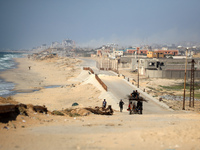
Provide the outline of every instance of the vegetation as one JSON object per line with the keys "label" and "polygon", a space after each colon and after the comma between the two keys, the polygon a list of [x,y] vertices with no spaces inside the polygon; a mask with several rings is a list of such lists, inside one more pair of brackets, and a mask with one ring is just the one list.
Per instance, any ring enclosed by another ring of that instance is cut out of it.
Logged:
{"label": "vegetation", "polygon": [[62,112],[54,110],[52,113],[53,115],[57,115],[64,116],[64,114]]}
{"label": "vegetation", "polygon": [[146,87],[152,90],[157,90],[155,88],[148,86]]}
{"label": "vegetation", "polygon": [[[184,83],[179,83],[181,84],[178,84],[170,86],[162,86],[160,85],[161,88],[168,90],[180,90],[184,89]],[[200,89],[200,84],[199,83],[195,83],[194,86],[195,90]],[[186,83],[186,89],[188,89],[189,91],[190,87],[190,83]]]}
{"label": "vegetation", "polygon": [[71,117],[77,117],[81,115],[77,113],[71,113],[71,111],[68,115]]}

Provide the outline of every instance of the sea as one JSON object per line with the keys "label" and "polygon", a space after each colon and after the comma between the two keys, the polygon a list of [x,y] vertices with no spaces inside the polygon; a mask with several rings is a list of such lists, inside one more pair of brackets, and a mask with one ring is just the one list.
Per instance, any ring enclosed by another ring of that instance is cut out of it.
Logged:
{"label": "sea", "polygon": [[[24,57],[24,53],[14,52],[0,52],[0,73],[9,69],[12,69],[17,67],[17,63],[15,62],[13,58],[19,58]],[[15,94],[15,90],[14,92],[13,90],[15,86],[15,84],[11,82],[6,82],[4,79],[0,78],[0,97],[5,97],[10,96]]]}

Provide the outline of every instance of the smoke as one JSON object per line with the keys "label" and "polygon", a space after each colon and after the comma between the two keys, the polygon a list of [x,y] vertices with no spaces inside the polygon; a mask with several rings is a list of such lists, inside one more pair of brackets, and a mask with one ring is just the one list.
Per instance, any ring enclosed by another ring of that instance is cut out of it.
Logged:
{"label": "smoke", "polygon": [[119,47],[139,46],[143,45],[160,44],[174,44],[183,43],[184,41],[193,42],[200,42],[200,34],[199,36],[198,32],[194,32],[192,29],[182,30],[175,27],[173,28],[149,34],[145,34],[141,31],[136,31],[130,35],[122,36],[120,36],[116,34],[114,34],[109,37],[102,37],[98,39],[93,39],[86,42],[78,43],[79,46],[84,47],[95,47],[93,48],[99,47],[103,45],[105,45],[109,43],[113,43],[118,44]]}

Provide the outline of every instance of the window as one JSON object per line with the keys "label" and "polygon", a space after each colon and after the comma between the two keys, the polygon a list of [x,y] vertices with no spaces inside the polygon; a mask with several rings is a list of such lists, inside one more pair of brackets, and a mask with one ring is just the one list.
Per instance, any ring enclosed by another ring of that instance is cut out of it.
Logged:
{"label": "window", "polygon": [[149,66],[154,66],[156,64],[153,62],[149,62]]}
{"label": "window", "polygon": [[161,61],[160,66],[164,66],[164,62],[162,62]]}

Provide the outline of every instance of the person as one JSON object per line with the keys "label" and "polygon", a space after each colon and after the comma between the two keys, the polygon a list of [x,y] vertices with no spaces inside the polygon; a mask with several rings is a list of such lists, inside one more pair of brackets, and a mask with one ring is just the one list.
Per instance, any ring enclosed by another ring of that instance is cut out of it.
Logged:
{"label": "person", "polygon": [[132,91],[131,96],[135,98],[134,95],[135,97],[135,91],[133,89],[133,93]]}
{"label": "person", "polygon": [[135,115],[136,111],[136,105],[134,101],[133,103],[132,111]]}
{"label": "person", "polygon": [[107,103],[105,98],[102,104],[103,108],[106,108]]}
{"label": "person", "polygon": [[130,110],[129,114],[132,114],[133,106],[132,102],[130,102],[128,108],[129,112]]}
{"label": "person", "polygon": [[139,99],[139,94],[137,90],[135,92],[135,98]]}
{"label": "person", "polygon": [[139,98],[139,94],[136,89],[136,91],[132,90],[134,91],[131,93],[131,95],[133,98],[137,98],[138,99]]}
{"label": "person", "polygon": [[142,114],[143,106],[143,105],[142,101],[138,101],[137,104],[137,108],[136,106],[137,109],[139,114]]}
{"label": "person", "polygon": [[120,111],[121,113],[123,111],[123,107],[124,103],[122,100],[122,98],[119,103]]}

